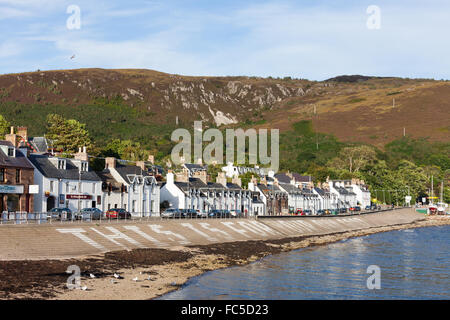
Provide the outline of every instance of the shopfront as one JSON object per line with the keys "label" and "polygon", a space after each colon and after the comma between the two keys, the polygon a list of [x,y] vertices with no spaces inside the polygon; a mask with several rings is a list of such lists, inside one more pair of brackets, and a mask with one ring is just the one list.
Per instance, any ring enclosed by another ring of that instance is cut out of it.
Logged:
{"label": "shopfront", "polygon": [[24,194],[24,186],[4,185],[0,185],[0,212],[9,211],[7,212],[25,211],[29,212],[30,202],[29,196]]}

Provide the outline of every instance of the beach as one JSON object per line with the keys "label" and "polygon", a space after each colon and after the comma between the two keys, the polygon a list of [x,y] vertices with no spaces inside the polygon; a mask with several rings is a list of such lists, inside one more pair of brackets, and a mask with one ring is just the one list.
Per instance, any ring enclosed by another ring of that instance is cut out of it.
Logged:
{"label": "beach", "polygon": [[[388,231],[450,224],[450,216],[424,216],[424,219],[410,223],[371,228],[313,236],[305,236],[276,239],[227,242],[201,245],[178,246],[167,249],[153,248],[111,252],[101,255],[70,259],[53,260],[1,261],[0,299],[46,299],[69,300],[107,300],[111,299],[128,300],[141,300],[152,299],[177,289],[188,280],[205,272],[253,262],[270,255],[302,248],[327,244],[350,238]],[[69,289],[65,286],[70,275],[66,271],[69,265],[77,265],[81,271],[81,289]],[[119,274],[122,279],[115,279],[114,273]]]}

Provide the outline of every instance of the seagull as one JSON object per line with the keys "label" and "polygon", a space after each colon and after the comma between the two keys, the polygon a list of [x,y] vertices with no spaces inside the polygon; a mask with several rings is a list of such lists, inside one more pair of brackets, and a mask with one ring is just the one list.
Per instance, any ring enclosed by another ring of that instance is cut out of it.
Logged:
{"label": "seagull", "polygon": [[82,288],[81,286],[81,290],[86,291],[87,290],[87,286],[83,286]]}
{"label": "seagull", "polygon": [[118,279],[121,278],[119,277],[121,276],[116,273],[114,273],[114,277]]}
{"label": "seagull", "polygon": [[132,279],[133,281],[137,282],[138,281],[138,277],[136,277]]}
{"label": "seagull", "polygon": [[90,273],[90,278],[96,278],[94,274]]}
{"label": "seagull", "polygon": [[151,281],[151,277],[149,275],[148,278],[145,280]]}
{"label": "seagull", "polygon": [[74,59],[75,57],[75,55],[72,55],[70,58],[70,59]]}

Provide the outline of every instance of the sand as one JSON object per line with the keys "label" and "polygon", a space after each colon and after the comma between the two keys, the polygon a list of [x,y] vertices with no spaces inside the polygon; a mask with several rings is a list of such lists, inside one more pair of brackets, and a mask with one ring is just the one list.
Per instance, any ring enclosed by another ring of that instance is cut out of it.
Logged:
{"label": "sand", "polygon": [[[200,246],[177,247],[169,249],[137,249],[130,252],[116,252],[97,257],[88,257],[84,259],[75,259],[56,261],[27,261],[25,265],[19,261],[4,262],[2,273],[0,277],[0,299],[47,299],[70,300],[107,300],[111,299],[132,300],[153,299],[171,291],[176,290],[188,280],[205,272],[237,265],[247,264],[258,260],[268,255],[318,245],[323,245],[354,237],[359,237],[381,232],[404,229],[433,226],[446,225],[450,224],[450,216],[426,216],[427,219],[408,224],[381,227],[317,236],[310,236],[260,241],[246,241],[212,244]],[[81,285],[87,290],[77,289],[69,289],[65,286],[69,275],[65,273],[65,269],[72,264],[79,265],[82,272]],[[124,279],[117,279],[112,276],[116,272]],[[89,273],[94,273],[95,278],[90,278]],[[19,279],[15,285],[11,279]]]}

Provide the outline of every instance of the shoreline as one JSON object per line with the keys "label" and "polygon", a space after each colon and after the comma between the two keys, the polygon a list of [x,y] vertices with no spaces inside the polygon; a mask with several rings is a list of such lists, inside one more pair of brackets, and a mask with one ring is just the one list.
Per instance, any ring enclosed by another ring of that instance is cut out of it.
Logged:
{"label": "shoreline", "polygon": [[[405,229],[435,226],[450,225],[450,216],[424,216],[424,219],[411,223],[369,228],[335,233],[266,240],[252,240],[199,245],[181,246],[168,249],[136,249],[129,251],[110,252],[103,255],[76,259],[31,261],[0,261],[0,299],[45,299],[68,300],[105,300],[109,299],[130,300],[151,300],[178,289],[190,279],[206,272],[234,266],[249,264],[270,255],[313,246],[324,245],[351,238],[370,235],[376,233]],[[87,286],[86,290],[70,290],[65,286],[68,276],[66,270],[69,265],[78,265],[81,271],[81,286]],[[115,280],[113,273],[119,273],[124,279]],[[91,273],[95,275],[94,279],[89,278]],[[137,281],[131,280],[137,277]]]}

